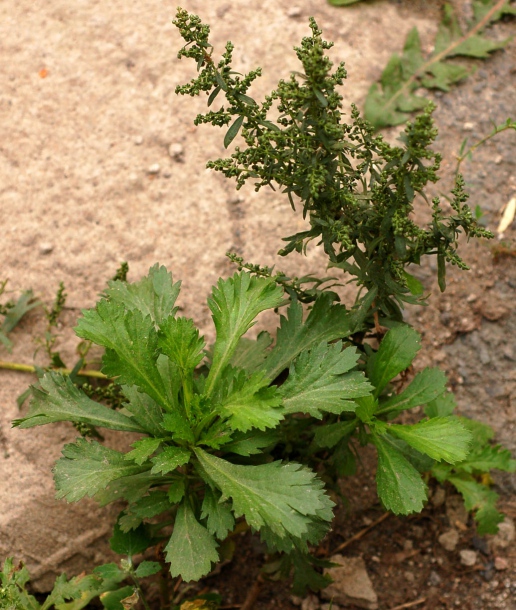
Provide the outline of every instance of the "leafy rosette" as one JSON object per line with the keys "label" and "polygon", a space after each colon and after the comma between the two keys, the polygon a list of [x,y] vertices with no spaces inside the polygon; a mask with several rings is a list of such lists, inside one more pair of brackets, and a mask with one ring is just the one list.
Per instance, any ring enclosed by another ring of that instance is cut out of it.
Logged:
{"label": "leafy rosette", "polygon": [[[278,437],[277,429],[285,417],[301,412],[320,419],[324,413],[351,413],[358,407],[355,400],[369,395],[371,388],[363,373],[356,370],[358,355],[355,348],[343,346],[341,338],[348,335],[352,326],[351,313],[325,296],[317,300],[304,321],[302,306],[294,300],[281,320],[274,348],[269,334],[261,333],[256,340],[244,337],[261,312],[285,305],[284,292],[272,279],[255,277],[243,271],[217,283],[208,301],[216,331],[216,339],[209,351],[191,319],[176,316],[179,288],[165,268],[155,265],[139,283],[112,282],[96,308],[84,311],[76,329],[77,335],[105,348],[101,371],[120,384],[126,399],[123,409],[117,411],[93,400],[61,373],[48,372],[33,390],[29,414],[14,423],[23,428],[60,421],[67,421],[142,435],[126,454],[84,437],[66,446],[54,470],[57,496],[73,502],[89,495],[103,504],[122,499],[128,503],[116,526],[116,538],[142,536],[147,547],[155,542],[147,521],[154,520],[152,532],[156,532],[156,517],[162,515],[175,524],[165,549],[171,572],[187,581],[201,579],[218,559],[218,545],[234,528],[236,519],[243,518],[253,530],[259,531],[271,550],[284,551],[298,558],[292,561],[306,568],[308,547],[323,538],[332,519],[332,504],[315,472],[298,463],[274,459],[272,452]],[[280,385],[277,377],[286,371],[288,380]]]}

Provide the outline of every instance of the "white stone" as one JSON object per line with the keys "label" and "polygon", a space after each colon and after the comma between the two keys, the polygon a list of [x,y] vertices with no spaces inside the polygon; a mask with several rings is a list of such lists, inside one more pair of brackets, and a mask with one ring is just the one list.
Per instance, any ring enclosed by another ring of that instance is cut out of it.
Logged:
{"label": "white stone", "polygon": [[498,548],[507,548],[512,545],[515,538],[515,526],[514,521],[510,518],[506,516],[503,522],[498,525],[499,530],[492,540],[493,547]]}
{"label": "white stone", "polygon": [[44,242],[39,245],[39,250],[40,254],[45,255],[52,253],[54,246],[50,243],[48,243]]}
{"label": "white stone", "polygon": [[477,560],[477,553],[474,551],[469,549],[465,549],[460,551],[460,560],[461,564],[465,566],[470,567],[474,566]]}
{"label": "white stone", "polygon": [[294,6],[287,10],[287,16],[291,18],[296,18],[301,16],[302,12],[301,8],[298,6]]}
{"label": "white stone", "polygon": [[148,169],[148,173],[154,175],[159,173],[161,168],[159,164],[157,163],[150,165]]}
{"label": "white stone", "polygon": [[168,149],[168,153],[170,157],[176,161],[181,161],[183,157],[184,153],[184,149],[181,143],[171,143]]}

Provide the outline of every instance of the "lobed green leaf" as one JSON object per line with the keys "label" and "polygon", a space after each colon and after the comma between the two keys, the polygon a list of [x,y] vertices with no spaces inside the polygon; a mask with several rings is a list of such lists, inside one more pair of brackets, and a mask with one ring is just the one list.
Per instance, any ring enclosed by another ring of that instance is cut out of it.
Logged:
{"label": "lobed green leaf", "polygon": [[378,453],[378,464],[376,478],[378,495],[386,509],[390,510],[395,514],[408,514],[421,511],[426,500],[426,487],[419,473],[401,453],[389,443],[387,437],[374,434],[372,438]]}
{"label": "lobed green leaf", "polygon": [[159,325],[170,316],[174,316],[178,309],[174,305],[180,291],[181,282],[173,282],[172,275],[165,267],[155,264],[149,271],[148,275],[143,278],[138,282],[129,283],[121,281],[113,281],[109,283],[109,288],[105,291],[105,295],[108,300],[118,304],[129,311],[136,310],[142,313],[143,317],[150,316],[155,325]]}
{"label": "lobed green leaf", "polygon": [[128,432],[144,432],[145,430],[136,420],[92,400],[72,382],[69,376],[65,376],[59,373],[49,371],[39,380],[39,385],[31,387],[32,397],[28,414],[23,418],[14,420],[12,425],[22,428],[29,428],[34,426],[63,421],[68,421]]}
{"label": "lobed green leaf", "polygon": [[245,272],[241,272],[226,280],[221,279],[213,290],[212,296],[207,300],[212,313],[217,335],[214,347],[211,367],[206,382],[205,391],[208,396],[212,394],[220,378],[222,371],[231,360],[240,339],[251,327],[255,322],[256,316],[261,312],[281,305],[283,301],[283,291],[272,279],[255,277]]}
{"label": "lobed green leaf", "polygon": [[472,438],[471,434],[456,417],[440,417],[430,419],[411,425],[405,425],[393,424],[388,427],[388,432],[403,440],[415,449],[438,461],[443,460],[452,464],[465,459],[468,454]]}
{"label": "lobed green leaf", "polygon": [[95,441],[89,442],[79,437],[75,443],[65,445],[62,451],[63,458],[59,459],[54,468],[54,479],[57,491],[56,498],[65,498],[70,502],[75,502],[87,496],[91,497],[108,486],[114,480],[131,475],[142,473],[147,468],[129,463],[125,459],[124,454],[104,446]]}
{"label": "lobed green leaf", "polygon": [[328,521],[333,517],[330,509],[333,504],[325,494],[322,482],[316,478],[315,474],[299,464],[275,462],[256,466],[245,466],[233,464],[196,448],[195,452],[201,467],[200,474],[222,492],[221,500],[232,498],[234,512],[236,517],[244,515],[250,526],[256,529],[266,526],[276,535],[282,538],[292,537],[302,538],[308,534],[311,523],[314,518],[322,518]]}
{"label": "lobed green leaf", "polygon": [[170,564],[170,570],[172,577],[181,576],[185,582],[198,579],[210,572],[212,562],[217,562],[219,558],[217,551],[217,545],[214,538],[205,527],[198,522],[187,500],[185,499],[179,507],[174,524],[174,529],[171,537],[165,549],[166,559]]}
{"label": "lobed green leaf", "polygon": [[357,404],[350,399],[368,395],[372,388],[361,372],[349,372],[357,364],[358,356],[355,348],[342,349],[342,341],[329,345],[325,342],[320,343],[309,350],[301,353],[290,367],[288,379],[280,388],[285,413],[307,413],[316,418],[321,419],[324,412],[339,414],[346,411],[355,411]]}

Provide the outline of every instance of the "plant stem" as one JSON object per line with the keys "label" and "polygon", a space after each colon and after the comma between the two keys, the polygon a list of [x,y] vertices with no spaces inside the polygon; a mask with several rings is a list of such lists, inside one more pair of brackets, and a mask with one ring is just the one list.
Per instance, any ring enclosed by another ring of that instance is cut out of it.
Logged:
{"label": "plant stem", "polygon": [[[12,370],[20,372],[34,373],[38,372],[35,366],[0,360],[0,369]],[[84,369],[86,370],[80,370],[77,374],[81,376],[103,379],[107,379],[109,378],[100,371]],[[49,370],[55,370],[55,371],[65,375],[71,375],[72,369],[46,369]]]}
{"label": "plant stem", "polygon": [[509,120],[501,126],[495,126],[494,130],[490,133],[468,148],[468,150],[461,155],[457,157],[457,164],[455,172],[456,177],[458,175],[461,163],[472,153],[479,147],[484,144],[484,143],[498,134],[509,129],[516,129],[516,122]]}

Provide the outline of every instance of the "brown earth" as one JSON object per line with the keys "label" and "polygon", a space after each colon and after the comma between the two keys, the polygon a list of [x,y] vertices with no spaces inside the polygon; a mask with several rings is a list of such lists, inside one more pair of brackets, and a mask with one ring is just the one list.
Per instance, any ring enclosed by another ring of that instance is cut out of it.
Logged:
{"label": "brown earth", "polygon": [[[279,259],[275,254],[284,237],[304,224],[278,193],[244,189],[236,196],[233,185],[203,168],[208,159],[224,155],[221,133],[211,128],[194,128],[191,122],[205,101],[175,97],[174,88],[193,76],[193,66],[175,59],[180,40],[171,23],[175,7],[153,0],[142,3],[49,0],[41,5],[25,0],[5,0],[0,6],[1,87],[0,114],[3,138],[0,147],[1,276],[15,294],[29,287],[49,305],[61,280],[69,296],[61,323],[59,349],[68,363],[75,362],[73,326],[81,308],[90,307],[122,260],[127,260],[134,280],[158,260],[184,281],[180,304],[210,338],[212,330],[205,299],[217,277],[232,271],[224,252],[233,249],[250,261],[271,264],[298,275],[324,271],[322,255],[313,249],[306,258]],[[407,318],[425,337],[417,368],[436,363],[448,373],[462,413],[493,425],[499,441],[515,451],[516,273],[513,224],[501,241],[465,245],[463,252],[472,269],[468,274],[452,270],[447,292],[442,296],[435,285],[433,261],[416,271],[431,294],[430,307],[407,311]],[[257,3],[189,0],[182,5],[212,24],[214,45],[220,50],[228,38],[236,44],[235,61],[243,72],[261,64],[265,75],[253,90],[259,98],[298,65],[291,49],[307,32],[307,16],[315,16],[327,39],[335,41],[332,58],[345,61],[350,75],[344,90],[344,109],[353,101],[362,104],[371,81],[377,79],[391,54],[399,50],[409,29],[418,26],[425,48],[430,49],[438,20],[440,2],[378,1],[338,10],[322,0],[299,2],[296,7],[284,0]],[[77,573],[109,558],[106,541],[114,512],[86,501],[73,506],[54,500],[51,468],[65,442],[73,440],[76,432],[65,424],[29,431],[11,430],[10,421],[19,415],[15,400],[31,380],[21,373],[0,372],[0,561],[9,554],[27,562],[39,590],[47,590],[58,572]],[[414,608],[515,609],[515,546],[499,552],[509,563],[506,571],[493,570],[494,553],[481,554],[473,569],[460,565],[458,550],[482,546],[469,522],[462,532],[457,552],[447,553],[435,541],[450,524],[444,508],[431,508],[409,519],[390,518],[345,550],[349,555],[363,555],[383,610],[425,598]],[[516,49],[514,42],[487,61],[477,61],[475,74],[451,92],[437,96],[438,147],[447,158],[437,192],[450,191],[455,154],[466,135],[475,141],[514,113]],[[473,206],[480,205],[488,228],[496,229],[501,208],[516,192],[514,135],[506,132],[478,151],[463,167]],[[381,514],[374,492],[373,474],[365,457],[363,473],[342,483],[350,505],[339,510],[327,551],[335,548]],[[233,562],[201,585],[222,591],[226,604],[240,603],[259,572],[261,548],[244,537]],[[30,363],[46,326],[40,309],[32,311],[13,334],[13,354],[0,347],[0,358]],[[267,582],[254,608],[294,608],[286,586]],[[509,516],[516,517],[514,476],[496,477],[502,507]],[[488,35],[500,40],[514,32],[514,20],[491,27]],[[170,144],[181,144],[184,152],[179,160],[169,154]],[[45,363],[44,351],[39,349],[35,361]],[[468,3],[456,2],[466,12]],[[272,317],[263,322],[273,328]]]}

